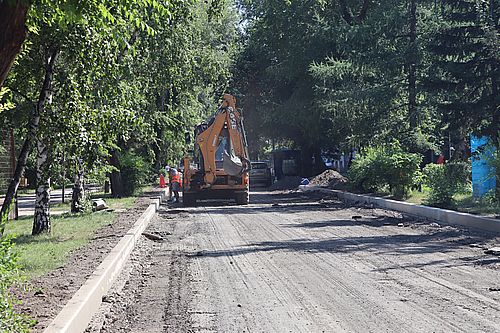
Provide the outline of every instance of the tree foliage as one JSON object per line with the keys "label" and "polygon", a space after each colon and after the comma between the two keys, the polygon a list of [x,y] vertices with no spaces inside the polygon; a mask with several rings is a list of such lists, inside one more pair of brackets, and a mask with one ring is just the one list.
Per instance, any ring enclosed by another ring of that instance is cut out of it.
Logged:
{"label": "tree foliage", "polygon": [[498,3],[493,1],[388,1],[381,2],[363,1],[266,1],[249,0],[241,2],[242,12],[246,15],[245,46],[238,63],[239,88],[244,98],[244,106],[254,143],[253,152],[261,151],[270,141],[292,142],[292,146],[304,149],[339,150],[387,143],[397,139],[410,151],[423,153],[432,150],[450,150],[444,148],[466,141],[471,132],[485,133],[496,138],[498,131],[498,34],[499,30]]}
{"label": "tree foliage", "polygon": [[46,69],[47,54],[57,53],[50,98],[40,117],[35,138],[48,146],[49,162],[44,173],[53,176],[63,169],[70,175],[79,175],[83,172],[94,174],[110,174],[116,196],[127,195],[127,185],[123,183],[129,159],[119,160],[132,154],[140,157],[144,167],[142,181],[166,163],[177,163],[184,152],[184,132],[213,110],[219,98],[228,86],[233,59],[238,51],[236,43],[237,11],[229,2],[218,0],[201,3],[193,1],[122,1],[114,2],[32,2],[28,16],[29,34],[22,51],[11,72],[6,85],[12,92],[8,97],[15,108],[2,112],[0,121],[16,128],[20,135],[26,137],[32,113],[36,106]]}
{"label": "tree foliage", "polygon": [[416,185],[414,180],[418,179],[419,172],[419,166],[422,159],[421,155],[413,153],[409,153],[402,148],[398,141],[388,145],[367,148],[362,155],[354,160],[349,172],[349,177],[354,187],[364,191],[375,192],[387,189],[397,198],[402,198],[407,195],[412,185]]}

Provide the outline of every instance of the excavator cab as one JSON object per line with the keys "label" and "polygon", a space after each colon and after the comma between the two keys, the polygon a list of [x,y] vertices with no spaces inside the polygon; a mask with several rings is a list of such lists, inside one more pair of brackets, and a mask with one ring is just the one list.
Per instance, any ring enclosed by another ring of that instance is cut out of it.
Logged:
{"label": "excavator cab", "polygon": [[183,202],[185,206],[195,205],[197,200],[206,199],[234,199],[237,204],[249,204],[249,171],[251,167],[248,157],[248,147],[241,114],[236,108],[236,99],[231,95],[225,94],[221,105],[215,114],[207,121],[195,126],[195,147],[193,155],[184,157],[184,169]]}

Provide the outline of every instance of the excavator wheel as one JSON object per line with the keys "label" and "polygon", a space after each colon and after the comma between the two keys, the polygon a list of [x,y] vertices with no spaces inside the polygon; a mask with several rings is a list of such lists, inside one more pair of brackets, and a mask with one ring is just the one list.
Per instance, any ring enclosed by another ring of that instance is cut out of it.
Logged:
{"label": "excavator wheel", "polygon": [[249,204],[249,192],[245,192],[241,193],[237,193],[235,199],[236,203],[239,205],[245,205]]}

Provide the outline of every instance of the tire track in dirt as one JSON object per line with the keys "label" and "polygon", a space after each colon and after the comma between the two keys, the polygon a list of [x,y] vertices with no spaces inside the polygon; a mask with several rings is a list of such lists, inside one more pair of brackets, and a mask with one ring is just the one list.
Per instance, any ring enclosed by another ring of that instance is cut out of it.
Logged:
{"label": "tire track in dirt", "polygon": [[[276,281],[279,277],[270,266],[257,267],[256,263],[249,260],[244,256],[237,259],[228,251],[222,250],[220,257],[227,257],[230,261],[230,267],[235,273],[237,279],[241,281],[253,296],[253,299],[244,299],[245,307],[251,309],[246,311],[249,318],[247,321],[252,321],[252,317],[256,317],[260,318],[258,325],[252,322],[248,323],[246,329],[261,331],[285,331],[290,323],[292,323],[289,329],[293,331],[301,331],[304,329],[291,322],[286,322],[294,316],[297,322],[297,312],[300,313],[301,321],[307,321],[304,316],[312,323],[312,318],[307,312],[303,313],[301,304],[297,300],[297,295],[293,294],[290,288],[285,288],[275,289],[270,281]],[[214,228],[225,226],[224,230],[219,229],[217,233],[217,243],[212,249],[222,249],[227,248],[227,242],[224,240],[235,240],[239,230],[232,227],[224,217],[218,216],[217,222],[212,221]],[[259,300],[266,300],[262,304],[266,310],[263,312]],[[269,302],[269,297],[265,297],[270,294],[274,295]],[[258,304],[253,304],[256,299]],[[280,311],[280,316],[275,313]],[[271,307],[269,303],[274,303]],[[291,310],[295,309],[295,314]]]}
{"label": "tire track in dirt", "polygon": [[[454,331],[462,331],[462,330],[459,326],[450,324],[449,318],[442,318],[438,316],[435,316],[432,311],[428,311],[423,307],[419,307],[421,312],[420,317],[425,318],[429,317],[434,319],[432,321],[426,320],[430,326],[429,329],[432,329],[436,322],[441,322],[442,327],[443,326],[448,328],[447,329],[443,329],[443,331],[450,330],[450,329]],[[256,238],[267,239],[270,237],[276,237],[275,232],[275,230],[271,231],[273,232],[267,234],[267,237],[263,236],[258,237]],[[411,312],[416,312],[414,310],[415,307],[419,308],[417,307],[419,306],[414,306],[417,304],[412,304],[411,307]],[[340,281],[347,280],[355,280],[357,279],[352,279],[352,277],[348,277],[343,279],[339,279]],[[377,264],[372,264],[370,269],[376,268],[377,266],[381,267]],[[358,293],[353,293],[353,296],[357,297],[362,296]],[[334,265],[330,263],[330,270],[335,269]],[[361,262],[365,259],[363,258],[359,258],[359,254],[357,256],[361,261]],[[369,281],[372,283],[377,283],[376,279],[373,281]],[[393,289],[392,286],[390,288],[386,288],[387,290],[385,291]],[[325,277],[324,281],[328,281],[328,277]],[[279,216],[280,220],[283,221],[283,217]],[[240,229],[244,227],[239,226],[238,225],[237,230],[238,228]],[[399,309],[401,305],[396,303]],[[340,287],[346,288],[344,287],[342,283]],[[288,233],[287,235],[291,238],[294,238],[289,235]],[[258,217],[262,219],[262,215]],[[332,237],[331,233],[328,237]],[[416,314],[412,313],[412,316],[416,316],[414,315]],[[292,271],[291,274],[292,274],[296,271]],[[396,230],[402,230],[398,228],[397,228]],[[319,270],[322,271],[328,271],[326,270]],[[284,231],[281,228],[280,231]],[[436,283],[436,280],[432,282]],[[404,300],[405,303],[408,300]],[[250,221],[254,223],[256,222],[252,221]],[[267,225],[273,225],[271,224],[273,223],[269,224]],[[302,262],[304,263],[302,264],[308,264],[306,263]],[[338,236],[337,234],[337,238],[339,238]],[[396,296],[399,294],[395,294]],[[352,257],[351,260],[349,261],[352,261]],[[485,321],[488,322],[488,320]],[[390,262],[393,263],[395,262]]]}
{"label": "tire track in dirt", "polygon": [[[410,275],[409,280],[418,280],[422,284],[421,280],[426,279],[433,283],[452,291],[465,294],[470,303],[473,300],[479,300],[487,304],[495,309],[496,313],[498,313],[498,308],[494,306],[499,304],[495,301],[491,299],[447,281],[433,276],[429,273],[417,271],[416,269],[409,269],[410,273],[414,274],[421,278],[421,279],[416,279]],[[419,308],[430,317],[452,327],[457,331],[463,331],[464,329],[462,325],[456,325],[448,324],[454,322],[448,318],[440,318],[434,315],[435,309],[430,310],[423,307]],[[473,323],[477,323],[478,319],[484,323],[489,323],[489,327],[485,326],[485,330],[495,332],[498,328],[498,324],[481,316],[476,315],[474,319]],[[351,231],[345,231],[346,234],[342,236],[331,232],[321,236],[347,240],[355,234]],[[369,255],[368,258],[373,258],[373,267],[380,267],[379,261],[376,260],[383,258],[382,262],[386,263],[389,262],[395,266],[398,262],[388,260],[381,256],[377,256]],[[366,259],[364,255],[360,257],[359,253],[354,252],[349,254],[360,259],[355,262],[363,264]],[[396,228],[391,231],[393,233],[400,232],[401,228]],[[485,309],[482,307],[477,309],[478,313]],[[348,241],[357,246],[359,243],[352,241]],[[367,226],[360,225],[360,228],[367,228]],[[464,320],[463,324],[467,324],[468,320]],[[336,266],[332,264],[332,269],[335,269]],[[413,307],[418,307],[418,304],[414,304]],[[360,234],[365,234],[368,232],[365,231]],[[466,309],[471,310],[471,306]],[[442,292],[443,288],[438,289]],[[470,317],[470,313],[466,314]],[[492,315],[494,319],[494,312]],[[324,255],[322,252],[320,255]]]}
{"label": "tire track in dirt", "polygon": [[[471,241],[495,242],[499,239],[459,232],[436,234],[424,223],[413,228],[397,227],[397,223],[409,221],[394,213],[381,210],[349,207],[337,202],[323,203],[316,199],[299,199],[296,204],[293,197],[263,195],[261,201],[248,206],[207,206],[167,212],[163,210],[150,226],[149,231],[168,234],[164,243],[157,243],[143,239],[134,255],[135,262],[121,292],[115,292],[116,299],[109,303],[111,308],[102,332],[397,332],[498,332],[500,319],[498,299],[481,288],[498,280],[498,271],[488,266],[477,266],[465,260],[476,253],[466,245],[469,237]],[[352,215],[361,215],[372,220],[351,221]],[[272,204],[275,199],[282,203],[278,206]]]}
{"label": "tire track in dirt", "polygon": [[[303,254],[299,252],[292,257],[297,261],[293,266],[289,265],[280,268],[275,262],[286,261],[287,253],[278,253],[273,256],[274,260],[269,263],[274,266],[270,271],[282,271],[281,275],[290,277],[290,281],[296,281],[291,289],[301,293],[298,297],[309,302],[310,306],[320,310],[315,323],[319,324],[317,319],[323,317],[326,321],[317,327],[324,327],[337,316],[337,322],[342,323],[347,318],[354,319],[353,314],[373,317],[369,321],[369,325],[378,325],[374,321],[392,331],[400,329],[402,323],[394,324],[398,321],[396,317],[389,318],[383,317],[378,318],[369,314],[380,307],[356,288],[345,282],[357,278],[346,271],[340,271],[336,268],[327,266],[325,271],[322,260],[311,260],[312,253]],[[274,238],[277,242],[290,240],[290,237],[276,238],[277,233],[283,232],[271,221],[260,228],[265,232],[258,238],[265,239]],[[336,326],[333,331],[369,331],[363,320],[354,320],[355,328],[343,323],[343,327]],[[276,258],[281,255],[285,257],[281,261]],[[279,221],[283,221],[281,216]]]}
{"label": "tire track in dirt", "polygon": [[152,221],[147,231],[161,235],[166,238],[167,242],[155,242],[142,237],[137,244],[124,270],[104,300],[103,304],[89,326],[86,332],[134,332],[138,333],[157,332],[193,332],[192,323],[189,312],[192,295],[190,285],[193,278],[191,272],[192,258],[188,255],[196,250],[196,234],[201,232],[200,225],[192,221],[189,215],[177,216],[173,219],[165,218],[165,208],[161,207],[159,213]]}

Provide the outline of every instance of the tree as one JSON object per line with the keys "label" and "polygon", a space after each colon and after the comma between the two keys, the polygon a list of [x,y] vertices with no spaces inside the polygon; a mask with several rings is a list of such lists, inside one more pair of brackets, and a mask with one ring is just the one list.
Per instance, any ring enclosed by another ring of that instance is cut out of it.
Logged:
{"label": "tree", "polygon": [[436,92],[434,100],[438,105],[444,123],[448,126],[448,130],[468,134],[473,131],[478,135],[489,135],[498,145],[500,126],[500,97],[498,91],[498,78],[500,74],[498,50],[500,46],[498,42],[499,26],[498,20],[500,8],[497,2],[493,1],[480,3],[468,0],[458,0],[456,1],[444,1],[440,17],[444,22],[442,26],[434,35],[430,49],[434,56],[433,66],[430,67],[427,88]]}
{"label": "tree", "polygon": [[245,96],[245,106],[251,106],[246,111],[250,134],[256,129],[274,141],[291,142],[304,151],[314,150],[316,155],[321,151],[378,143],[389,142],[395,138],[412,150],[422,152],[432,146],[434,127],[432,108],[422,104],[424,97],[421,87],[421,75],[428,33],[425,26],[429,20],[431,3],[421,2],[417,13],[417,2],[404,3],[393,1],[379,3],[367,1],[328,3],[320,1],[263,2],[257,1],[246,1],[244,6],[249,22],[246,37],[246,47],[241,60],[242,67],[248,69],[240,74],[247,86],[241,85],[240,89]]}
{"label": "tree", "polygon": [[[77,5],[73,3],[64,3],[65,11],[61,11],[59,7],[60,3],[55,4],[48,2],[32,3],[29,14],[32,19],[32,25],[30,29],[34,32],[35,40],[40,28],[52,29],[51,33],[42,36],[38,45],[43,49],[48,50],[47,54],[53,54],[53,49],[58,49],[62,42],[61,38],[71,35],[72,27],[77,26],[88,27],[92,26],[109,30],[117,25],[122,26],[130,20],[134,21],[138,29],[152,34],[151,28],[142,20],[143,16],[139,16],[139,13],[144,13],[143,9],[151,4],[151,8],[148,12],[163,14],[166,9],[154,1],[148,2],[141,2],[122,0],[121,7],[117,7],[118,13],[113,16],[108,10],[105,4],[96,4],[95,2],[81,3]],[[13,197],[19,183],[19,178],[23,171],[35,137],[37,138],[37,149],[40,154],[39,158],[38,183],[43,185],[38,187],[36,200],[37,206],[33,230],[34,235],[44,230],[50,230],[48,201],[50,197],[48,190],[50,186],[49,178],[50,170],[50,161],[47,155],[51,148],[47,144],[45,137],[38,134],[38,130],[40,119],[45,120],[44,110],[47,104],[52,98],[52,92],[50,88],[54,75],[55,60],[58,56],[47,56],[47,61],[50,65],[47,69],[43,86],[38,101],[30,118],[29,129],[18,163],[16,174],[11,183],[0,214],[5,215],[9,208]],[[95,20],[93,14],[98,9],[101,14]],[[114,41],[121,40],[121,36],[111,35]],[[27,67],[36,71],[36,61],[33,66]],[[28,80],[28,85],[32,83],[36,84],[36,80]],[[27,95],[15,90],[21,95],[28,100]],[[113,22],[113,27],[108,23]]]}
{"label": "tree", "polygon": [[0,3],[0,88],[1,88],[14,61],[21,48],[23,42],[26,37],[26,29],[25,24],[29,6],[28,2],[2,0]]}
{"label": "tree", "polygon": [[[48,200],[49,194],[49,180],[54,174],[55,157],[64,154],[70,172],[75,175],[73,210],[78,212],[84,205],[83,181],[86,173],[115,174],[119,181],[113,181],[114,196],[127,195],[131,189],[129,185],[143,182],[149,177],[154,165],[158,168],[166,161],[177,162],[184,151],[184,132],[214,109],[218,98],[228,85],[233,57],[238,50],[235,46],[237,14],[228,1],[214,1],[200,5],[195,2],[164,4],[162,9],[169,5],[167,13],[157,9],[154,1],[147,1],[152,6],[145,11],[143,5],[133,5],[135,1],[122,1],[123,8],[114,8],[112,13],[102,7],[104,19],[89,15],[92,4],[78,11],[85,19],[54,19],[54,7],[49,3],[36,10],[33,3],[32,9],[36,19],[27,41],[27,47],[11,71],[7,84],[14,92],[15,110],[1,114],[0,118],[9,118],[12,124],[17,123],[26,139],[25,158],[20,158],[18,165],[21,174],[35,139],[40,152],[37,199],[40,204],[34,223],[34,234],[50,229]],[[39,114],[36,128],[32,132],[23,130],[23,121],[30,119],[33,103],[45,74],[44,63],[49,50],[58,50],[57,62],[53,66],[51,100]],[[17,187],[18,180],[11,183]]]}
{"label": "tree", "polygon": [[[1,88],[14,61],[21,48],[26,36],[28,16],[36,21],[40,20],[50,23],[64,26],[68,24],[85,22],[88,17],[95,17],[101,25],[115,24],[117,17],[123,16],[143,30],[152,31],[147,22],[138,13],[145,11],[156,12],[166,15],[170,15],[172,2],[168,1],[147,0],[143,1],[136,0],[102,1],[87,1],[71,0],[67,1],[27,0],[0,0],[0,88]],[[116,9],[117,15],[111,12]]]}

